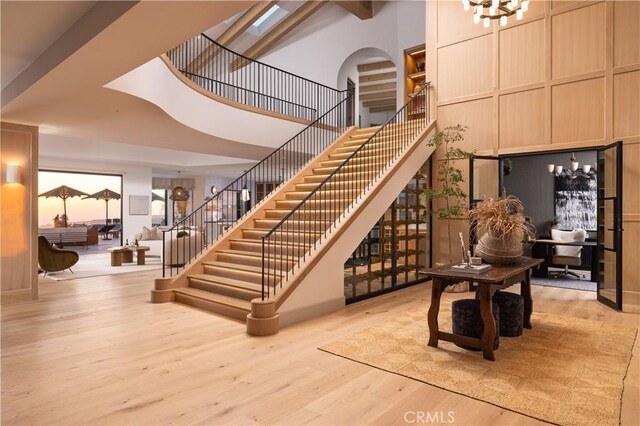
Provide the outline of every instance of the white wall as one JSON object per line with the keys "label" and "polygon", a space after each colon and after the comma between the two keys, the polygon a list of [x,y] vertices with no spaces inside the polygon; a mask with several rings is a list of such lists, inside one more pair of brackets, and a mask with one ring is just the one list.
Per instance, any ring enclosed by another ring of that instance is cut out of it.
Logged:
{"label": "white wall", "polygon": [[[147,215],[129,215],[129,195],[147,195],[151,200],[152,180],[152,168],[146,167],[109,163],[72,160],[60,158],[42,157],[38,160],[40,169],[47,169],[59,171],[91,172],[115,174],[121,174],[123,178],[123,186],[122,203],[123,215],[122,219],[124,239],[128,239],[131,235],[141,231],[143,226],[151,228],[151,214]],[[149,211],[151,212],[151,201],[149,201]]]}
{"label": "white wall", "polygon": [[356,51],[367,48],[376,48],[385,52],[398,68],[398,106],[404,105],[404,86],[404,50],[425,42],[425,0],[416,1],[391,1],[374,3],[374,18],[363,21],[334,4],[328,3],[281,41],[276,49],[259,58],[266,63],[341,90],[346,88],[346,79],[337,80],[341,65]]}
{"label": "white wall", "polygon": [[164,62],[160,58],[156,58],[109,83],[105,87],[141,98],[157,106],[180,123],[207,134],[230,140],[253,145],[277,148],[306,127],[306,125],[253,112],[227,105],[195,91],[174,75]]}

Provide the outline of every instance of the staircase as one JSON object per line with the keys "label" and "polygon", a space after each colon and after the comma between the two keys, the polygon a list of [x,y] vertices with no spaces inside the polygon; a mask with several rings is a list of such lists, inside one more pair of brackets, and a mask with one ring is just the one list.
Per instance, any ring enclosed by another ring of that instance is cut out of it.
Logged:
{"label": "staircase", "polygon": [[[175,301],[211,311],[232,318],[244,321],[251,310],[251,300],[261,297],[262,269],[261,239],[288,214],[314,189],[322,182],[379,129],[379,126],[363,129],[353,129],[340,139],[307,169],[303,171],[289,187],[275,195],[270,201],[271,208],[264,208],[261,216],[245,220],[233,234],[233,236],[216,244],[217,249],[201,263],[202,269],[199,273],[190,273],[186,275],[186,286],[173,289]],[[300,226],[286,232],[286,243],[276,251],[274,256],[267,259],[267,267],[286,266],[289,270],[293,265],[293,261],[281,261],[278,256],[282,253],[292,254],[306,252],[319,235],[311,222],[302,220]],[[340,192],[336,187],[334,202],[339,202]],[[358,164],[365,165],[365,159]],[[273,274],[272,278],[282,278]]]}
{"label": "staircase", "polygon": [[[428,84],[384,126],[361,129],[350,127],[314,157],[309,154],[307,143],[303,141],[284,155],[276,154],[281,164],[297,159],[296,172],[234,223],[231,228],[202,253],[190,253],[187,262],[176,267],[177,275],[156,280],[152,296],[152,302],[179,302],[247,322],[247,333],[255,335],[268,335],[278,332],[280,312],[306,311],[312,304],[338,292],[343,304],[343,265],[345,260],[432,152],[434,148],[428,144],[427,137],[435,128],[435,123],[428,121]],[[200,217],[200,229],[205,211],[195,212],[171,231],[195,235],[192,219]],[[248,193],[246,174],[234,183],[234,192]],[[314,134],[331,134],[341,127],[321,125],[313,129]],[[218,196],[214,207],[218,209],[225,198]],[[251,182],[260,181],[260,172],[254,172]]]}

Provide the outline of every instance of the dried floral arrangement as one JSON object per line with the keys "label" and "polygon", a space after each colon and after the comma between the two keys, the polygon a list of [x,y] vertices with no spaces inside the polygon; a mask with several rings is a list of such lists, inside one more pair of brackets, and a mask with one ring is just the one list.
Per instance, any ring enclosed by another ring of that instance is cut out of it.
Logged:
{"label": "dried floral arrangement", "polygon": [[496,199],[492,198],[487,199],[477,204],[474,208],[469,211],[469,217],[471,221],[476,223],[478,228],[486,231],[495,237],[503,239],[512,238],[519,240],[535,236],[535,227],[529,222],[527,222],[523,214],[524,210],[524,204],[516,197],[511,195],[507,196],[506,195]]}

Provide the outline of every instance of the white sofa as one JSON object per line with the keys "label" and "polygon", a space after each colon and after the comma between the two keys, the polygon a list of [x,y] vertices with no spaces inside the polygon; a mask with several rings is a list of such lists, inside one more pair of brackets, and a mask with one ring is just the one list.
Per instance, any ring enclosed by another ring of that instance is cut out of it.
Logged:
{"label": "white sofa", "polygon": [[162,252],[163,242],[161,232],[160,234],[160,238],[152,240],[142,240],[142,233],[138,233],[133,235],[129,238],[129,243],[133,245],[137,239],[139,245],[143,246],[147,246],[151,249],[146,253],[146,256],[157,257],[162,257]]}
{"label": "white sofa", "polygon": [[179,231],[180,234],[184,233],[188,234],[178,238],[176,231],[170,233],[166,233],[167,244],[164,250],[163,256],[163,242],[162,238],[151,240],[142,240],[142,233],[134,234],[128,242],[133,243],[137,239],[139,244],[150,248],[149,252],[147,252],[147,256],[152,256],[161,257],[165,260],[165,264],[174,266],[186,264],[193,257],[201,252],[204,246],[203,235],[200,231],[189,230],[191,231]]}

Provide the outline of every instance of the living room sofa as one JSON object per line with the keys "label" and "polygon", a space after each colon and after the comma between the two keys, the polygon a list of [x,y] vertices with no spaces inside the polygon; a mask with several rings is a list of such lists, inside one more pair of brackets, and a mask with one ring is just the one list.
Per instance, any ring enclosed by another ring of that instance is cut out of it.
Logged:
{"label": "living room sofa", "polygon": [[163,254],[163,245],[162,232],[158,231],[154,239],[143,239],[143,233],[139,233],[132,235],[129,241],[131,245],[137,240],[140,245],[149,247],[150,249],[146,256],[162,257],[165,261],[165,264],[173,266],[182,265],[186,263],[203,249],[204,246],[203,235],[200,231],[193,230],[184,230],[177,233],[174,230],[172,237],[168,232],[165,237],[168,243]]}

